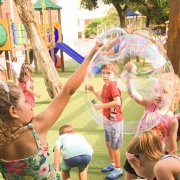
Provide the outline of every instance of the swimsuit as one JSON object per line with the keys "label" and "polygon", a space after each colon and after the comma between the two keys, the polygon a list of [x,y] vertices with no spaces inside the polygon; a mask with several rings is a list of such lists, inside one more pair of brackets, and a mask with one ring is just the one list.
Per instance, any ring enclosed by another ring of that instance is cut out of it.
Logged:
{"label": "swimsuit", "polygon": [[[1,159],[0,160],[0,172],[4,174],[8,180],[61,180],[61,176],[55,171],[57,171],[54,166],[50,156],[50,148],[47,146],[41,146],[40,140],[37,133],[34,128],[34,124],[29,123],[27,126],[31,129],[35,139],[38,147],[35,153],[31,156],[27,158],[14,160],[9,161]],[[49,178],[51,171],[52,171],[56,172],[56,177],[50,178]]]}

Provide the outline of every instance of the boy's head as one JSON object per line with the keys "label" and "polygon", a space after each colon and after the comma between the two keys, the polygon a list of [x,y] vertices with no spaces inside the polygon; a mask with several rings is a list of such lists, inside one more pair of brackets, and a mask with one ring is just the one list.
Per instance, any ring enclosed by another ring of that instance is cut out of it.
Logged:
{"label": "boy's head", "polygon": [[101,70],[107,69],[113,71],[116,76],[118,75],[120,69],[118,63],[116,62],[111,62],[107,61],[109,62],[104,62],[101,67]]}
{"label": "boy's head", "polygon": [[72,133],[76,132],[75,131],[74,128],[70,125],[64,125],[60,127],[59,131],[59,135],[67,134]]}
{"label": "boy's head", "polygon": [[14,57],[10,60],[13,62],[17,62],[17,57]]}

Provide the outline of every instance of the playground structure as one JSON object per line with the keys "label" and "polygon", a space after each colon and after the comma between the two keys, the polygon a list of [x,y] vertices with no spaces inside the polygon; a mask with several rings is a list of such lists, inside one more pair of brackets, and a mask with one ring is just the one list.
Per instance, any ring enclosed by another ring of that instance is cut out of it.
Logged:
{"label": "playground structure", "polygon": [[[43,38],[49,50],[52,60],[57,68],[61,68],[61,71],[64,72],[64,63],[63,52],[64,52],[79,63],[81,64],[85,58],[75,51],[70,47],[64,43],[62,39],[61,22],[61,15],[60,10],[63,8],[48,0],[38,0],[34,5],[34,9],[39,12],[37,19],[40,25]],[[8,60],[15,56],[16,51],[25,51],[25,61],[30,63],[34,60],[35,69],[35,73],[38,73],[38,68],[37,61],[35,57],[31,46],[28,39],[24,26],[21,22],[12,22],[11,18],[9,13],[4,14],[3,9],[3,4],[4,0],[0,0],[0,54],[5,51],[5,59]],[[58,10],[58,21],[52,22],[51,10]],[[8,79],[11,79],[12,75],[9,63],[6,63],[7,69],[7,73]],[[60,56],[57,54],[60,49]]]}
{"label": "playground structure", "polygon": [[[36,73],[38,71],[36,61],[32,54],[32,48],[29,43],[28,40],[27,35],[25,31],[24,26],[21,22],[12,22],[10,16],[9,12],[5,14],[3,11],[3,0],[0,0],[0,44],[0,53],[1,55],[3,51],[5,54],[5,59],[8,60],[13,59],[11,58],[15,56],[15,52],[17,51],[21,51],[25,52],[25,57],[26,61],[32,63],[32,62],[34,58],[35,69]],[[12,76],[9,63],[6,63],[7,69],[6,73],[9,80]]]}

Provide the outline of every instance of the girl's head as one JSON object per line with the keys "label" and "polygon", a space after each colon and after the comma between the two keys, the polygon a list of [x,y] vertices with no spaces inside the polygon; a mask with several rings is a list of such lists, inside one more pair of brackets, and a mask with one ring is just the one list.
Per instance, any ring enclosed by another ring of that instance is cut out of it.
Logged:
{"label": "girl's head", "polygon": [[164,155],[161,143],[159,134],[155,131],[154,130],[150,130],[148,131],[143,132],[138,136],[136,136],[136,137],[132,139],[127,148],[127,158],[129,162],[133,162],[133,158],[141,159],[141,156],[146,156],[147,159],[151,161],[152,160],[158,160]]}
{"label": "girl's head", "polygon": [[[2,82],[1,80],[0,85],[0,147],[6,142],[10,142],[14,140],[18,137],[19,132],[22,131],[23,128],[22,123],[15,123],[15,120],[11,115],[13,109],[19,108],[18,102],[19,102],[22,92],[19,87],[15,84],[11,82]],[[11,127],[17,127],[12,131]]]}
{"label": "girl's head", "polygon": [[31,64],[27,63],[23,63],[21,67],[21,70],[19,80],[20,82],[24,82],[24,79],[27,77],[31,78],[32,77],[32,73],[33,73]]}
{"label": "girl's head", "polygon": [[[161,102],[161,106],[167,106],[169,103],[170,107],[170,109],[173,113],[175,111],[178,105],[180,98],[180,80],[178,76],[176,74],[172,73],[168,72],[170,73],[165,73],[160,75],[159,78],[159,80],[155,82],[155,86],[154,87],[155,91],[154,96],[155,102],[158,106]],[[172,96],[173,94],[173,98]]]}
{"label": "girl's head", "polygon": [[13,62],[17,62],[17,57],[14,57],[10,60]]}
{"label": "girl's head", "polygon": [[64,126],[60,127],[59,131],[59,135],[67,134],[72,133],[76,132],[75,131],[74,128],[70,125],[62,125]]}

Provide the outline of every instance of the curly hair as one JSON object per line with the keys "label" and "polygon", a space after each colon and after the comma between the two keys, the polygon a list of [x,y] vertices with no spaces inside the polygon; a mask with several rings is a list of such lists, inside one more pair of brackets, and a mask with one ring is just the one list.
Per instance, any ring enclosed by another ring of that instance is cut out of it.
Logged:
{"label": "curly hair", "polygon": [[[6,142],[10,142],[18,138],[18,134],[23,130],[23,124],[19,122],[16,126],[12,117],[11,117],[9,113],[9,109],[11,106],[18,107],[18,102],[20,98],[21,91],[19,87],[14,83],[10,82],[6,82],[7,85],[9,89],[9,92],[6,92],[3,86],[0,83],[0,147],[2,147]],[[10,127],[17,127],[17,129],[13,131],[12,131]]]}

